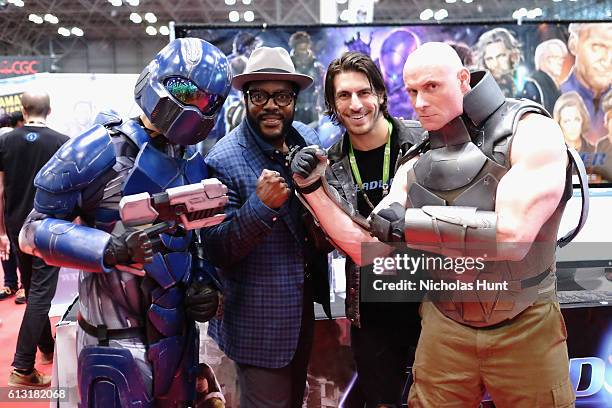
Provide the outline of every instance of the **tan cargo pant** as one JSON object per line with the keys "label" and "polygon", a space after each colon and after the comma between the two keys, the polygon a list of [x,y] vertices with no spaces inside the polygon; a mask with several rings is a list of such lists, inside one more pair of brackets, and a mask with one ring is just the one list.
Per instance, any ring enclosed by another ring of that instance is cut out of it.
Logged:
{"label": "tan cargo pant", "polygon": [[566,341],[567,333],[558,302],[545,301],[534,305],[527,309],[508,324],[494,329],[476,329],[459,324],[443,315],[432,302],[424,302],[421,307],[422,331],[418,344],[413,372],[414,382],[409,394],[409,407],[414,408],[464,408],[477,407],[483,396],[485,389],[490,393],[497,408],[550,408],[573,407],[575,399],[574,391],[569,379],[569,364]]}

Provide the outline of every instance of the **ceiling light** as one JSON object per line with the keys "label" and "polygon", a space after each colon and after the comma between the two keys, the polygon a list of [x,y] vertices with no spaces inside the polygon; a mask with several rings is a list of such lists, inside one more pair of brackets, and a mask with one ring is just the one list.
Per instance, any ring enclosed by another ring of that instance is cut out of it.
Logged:
{"label": "ceiling light", "polygon": [[41,17],[35,14],[31,14],[28,16],[28,20],[34,23],[40,24],[43,20]]}
{"label": "ceiling light", "polygon": [[429,8],[424,10],[420,13],[420,19],[423,20],[428,20],[434,16],[434,12],[430,9]]}
{"label": "ceiling light", "polygon": [[127,0],[127,2],[130,6],[137,7],[139,4],[139,0]]}
{"label": "ceiling light", "polygon": [[533,9],[528,11],[526,16],[528,17],[526,18],[533,19],[539,17],[542,15],[542,9],[538,7],[538,8]]}
{"label": "ceiling light", "polygon": [[463,0],[463,2],[468,4],[473,2],[473,0]]}
{"label": "ceiling light", "polygon": [[242,0],[242,3],[245,5],[250,5],[252,1],[253,0]]}
{"label": "ceiling light", "polygon": [[344,4],[348,1],[346,0],[337,0],[335,1],[339,4]]}
{"label": "ceiling light", "polygon": [[244,12],[244,19],[246,22],[250,22],[254,21],[254,12],[250,10],[248,10]]}
{"label": "ceiling light", "polygon": [[70,30],[64,27],[59,27],[57,32],[61,35],[66,37],[70,36]]}
{"label": "ceiling light", "polygon": [[28,17],[29,21],[30,21],[36,24],[42,24],[44,20],[42,17],[35,14],[30,14]]}
{"label": "ceiling light", "polygon": [[152,24],[156,23],[157,22],[157,18],[154,13],[150,12],[148,12],[144,15],[144,19],[148,22]]}
{"label": "ceiling light", "polygon": [[145,30],[147,34],[152,36],[157,34],[157,31],[155,27],[151,26],[147,26]]}
{"label": "ceiling light", "polygon": [[164,35],[165,36],[169,35],[169,27],[164,25],[159,27],[159,31],[160,35]]}
{"label": "ceiling light", "polygon": [[141,16],[138,13],[132,12],[129,17],[132,22],[138,24],[140,24],[143,20]]}
{"label": "ceiling light", "polygon": [[526,17],[528,13],[527,9],[523,7],[523,8],[515,10],[512,15],[512,18],[517,20],[522,18]]}
{"label": "ceiling light", "polygon": [[240,17],[239,11],[233,10],[229,12],[229,21],[234,23],[239,21]]}
{"label": "ceiling light", "polygon": [[457,0],[446,0],[446,3],[453,4],[451,3],[456,3]]}
{"label": "ceiling light", "polygon": [[52,24],[57,24],[59,20],[58,19],[56,16],[47,13],[47,14],[44,15],[44,20]]}
{"label": "ceiling light", "polygon": [[71,30],[71,33],[76,36],[80,37],[84,35],[84,34],[83,30],[77,27],[73,27]]}
{"label": "ceiling light", "polygon": [[120,7],[122,4],[122,0],[109,0],[109,1],[112,5],[116,7]]}
{"label": "ceiling light", "polygon": [[348,9],[346,9],[342,11],[339,17],[340,20],[343,21],[348,21],[350,17],[350,13]]}
{"label": "ceiling light", "polygon": [[443,8],[435,12],[434,17],[434,19],[438,21],[441,20],[446,19],[444,18],[448,17],[448,12],[447,10]]}
{"label": "ceiling light", "polygon": [[225,0],[225,4],[231,6],[236,4],[236,0]]}
{"label": "ceiling light", "polygon": [[16,0],[12,3],[16,6],[19,7],[24,7],[24,2],[21,0]]}

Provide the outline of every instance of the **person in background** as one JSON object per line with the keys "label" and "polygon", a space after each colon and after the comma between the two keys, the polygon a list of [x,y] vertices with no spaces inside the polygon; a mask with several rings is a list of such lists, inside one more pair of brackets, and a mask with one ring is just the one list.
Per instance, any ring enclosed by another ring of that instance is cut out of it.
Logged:
{"label": "person in background", "polygon": [[506,97],[516,97],[520,89],[516,82],[516,69],[521,60],[521,45],[512,32],[505,28],[497,27],[482,34],[475,45],[475,51],[478,57],[478,64],[480,68],[489,70]]}
{"label": "person in background", "polygon": [[53,361],[54,341],[48,314],[56,288],[59,268],[48,265],[40,258],[20,250],[18,237],[23,224],[34,205],[35,192],[34,181],[36,174],[69,138],[47,127],[46,120],[51,110],[49,94],[41,91],[32,91],[23,93],[21,98],[24,126],[0,136],[0,208],[0,230],[0,256],[6,256],[11,247],[17,255],[17,263],[20,273],[23,294],[18,293],[16,301],[22,297],[28,301],[20,327],[14,359],[12,365],[14,369],[10,375],[8,382],[8,386],[22,386],[45,387],[50,385],[51,377],[41,374],[35,367],[37,347],[42,354],[40,364],[48,364]]}
{"label": "person in background", "polygon": [[591,121],[591,125],[587,134],[583,135],[590,144],[595,145],[606,133],[604,125],[604,112],[602,103],[606,95],[610,93],[612,88],[612,23],[570,23],[569,28],[568,49],[575,58],[574,65],[570,74],[560,88],[562,93],[576,91],[583,100]]}
{"label": "person in background", "polygon": [[553,118],[559,125],[563,133],[565,141],[568,146],[573,148],[578,152],[586,167],[592,181],[596,181],[593,172],[593,167],[596,163],[595,146],[590,143],[586,138],[591,124],[590,117],[583,100],[577,92],[572,91],[562,94],[556,102],[553,111]]}
{"label": "person in background", "polygon": [[[17,261],[16,248],[11,246],[7,254],[4,254],[1,261],[4,277],[4,286],[0,288],[0,300],[4,300],[17,295],[15,299],[15,304],[21,304],[25,303],[26,299],[24,290],[19,290],[19,280],[17,272]],[[0,135],[7,133],[17,128],[23,127],[24,123],[24,119],[21,110],[7,114],[3,114],[0,120],[1,127],[0,130]]]}
{"label": "person in background", "polygon": [[601,103],[605,112],[605,116],[604,117],[607,131],[607,135],[599,141],[596,147],[596,156],[599,162],[594,164],[594,172],[600,175],[603,181],[612,182],[612,93],[608,93],[607,98]]}
{"label": "person in background", "polygon": [[297,72],[307,75],[313,78],[313,85],[301,92],[299,101],[297,103],[295,114],[295,120],[305,123],[312,126],[318,122],[320,113],[322,110],[322,80],[324,73],[324,68],[318,60],[313,48],[311,37],[306,31],[297,31],[291,35],[288,42],[291,49],[290,55]]}
{"label": "person in background", "polygon": [[567,56],[568,52],[566,45],[560,39],[551,39],[541,43],[536,47],[534,56],[535,66],[536,70],[527,78],[522,91],[522,97],[532,100],[544,106],[549,113],[553,111],[555,102],[561,94],[559,90],[559,86],[561,82],[564,62]]}
{"label": "person in background", "polygon": [[19,128],[24,126],[25,122],[25,120],[23,114],[21,110],[13,112],[10,115],[11,127],[14,128]]}
{"label": "person in background", "polygon": [[16,111],[11,113],[2,113],[0,116],[0,135],[8,132],[16,128],[24,126],[24,120],[23,115],[21,111]]}

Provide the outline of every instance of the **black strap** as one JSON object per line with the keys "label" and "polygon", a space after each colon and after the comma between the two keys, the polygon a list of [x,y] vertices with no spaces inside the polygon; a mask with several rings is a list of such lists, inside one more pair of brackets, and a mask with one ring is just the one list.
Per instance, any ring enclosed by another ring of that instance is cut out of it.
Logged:
{"label": "black strap", "polygon": [[557,245],[561,248],[565,246],[575,238],[583,227],[588,216],[589,208],[589,198],[588,181],[585,166],[578,153],[572,148],[568,146],[567,149],[569,158],[572,163],[573,167],[577,170],[577,174],[579,179],[582,199],[582,206],[579,221],[577,227],[570,231],[563,237],[557,241]]}
{"label": "black strap", "polygon": [[296,186],[296,187],[299,192],[300,193],[305,195],[311,193],[315,191],[320,187],[322,186],[322,182],[320,178],[317,181],[306,187],[302,188]]}
{"label": "black strap", "polygon": [[551,272],[551,268],[547,268],[545,271],[535,276],[520,281],[521,287],[521,289],[524,289],[539,285]]}
{"label": "black strap", "polygon": [[418,155],[423,153],[429,149],[430,142],[429,141],[429,137],[428,135],[419,143],[414,145],[410,148],[408,150],[397,162],[395,168],[396,170],[402,165]]}
{"label": "black strap", "polygon": [[145,332],[143,327],[134,327],[118,329],[109,329],[104,325],[93,326],[85,320],[79,311],[77,315],[77,320],[79,325],[84,332],[98,339],[99,345],[108,346],[108,341],[113,340],[135,338],[144,337]]}

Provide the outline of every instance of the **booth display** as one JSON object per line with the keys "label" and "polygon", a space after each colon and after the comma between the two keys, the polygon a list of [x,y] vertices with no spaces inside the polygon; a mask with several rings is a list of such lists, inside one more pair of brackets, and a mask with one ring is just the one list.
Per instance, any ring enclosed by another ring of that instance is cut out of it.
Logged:
{"label": "booth display", "polygon": [[[568,46],[568,39],[581,40],[580,28],[575,25],[542,23],[517,25],[474,25],[311,27],[275,27],[271,28],[176,26],[176,37],[194,36],[210,41],[228,54],[235,74],[240,73],[251,51],[258,46],[280,46],[289,50],[296,68],[315,78],[315,85],[300,97],[295,119],[306,122],[318,130],[326,148],[336,142],[344,131],[324,116],[323,77],[328,63],[344,51],[351,50],[367,53],[374,59],[384,75],[389,96],[390,115],[408,118],[416,118],[403,85],[402,70],[407,55],[420,44],[429,41],[451,42],[467,67],[489,69],[507,97],[525,97],[533,99],[562,116],[563,107],[555,108],[555,102],[563,94],[574,92],[582,99],[585,94],[575,80],[576,64],[587,64],[576,45]],[[612,166],[612,161],[606,153],[583,147],[580,152],[589,172],[591,206],[587,223],[575,241],[557,252],[557,271],[559,298],[567,327],[570,362],[569,371],[579,407],[597,408],[612,405],[612,254],[612,238],[605,229],[612,202],[612,185],[606,169]],[[322,310],[318,309],[314,344],[308,376],[307,407],[351,407],[359,404],[360,398],[354,387],[356,379],[349,343],[350,322],[344,318],[345,283],[343,258],[335,252],[330,255],[330,279],[333,320],[325,320]],[[49,121],[51,127],[74,136],[92,123],[95,111],[112,106],[124,116],[134,116],[133,106],[117,106],[115,102],[132,100],[131,96],[109,96],[112,100],[100,102],[79,97],[69,101],[63,96],[54,97],[50,86],[52,100],[65,104],[54,111]],[[92,88],[83,94],[105,95],[94,88],[113,82],[112,88],[131,91],[136,76],[63,76],[56,74],[37,74],[33,76],[0,81],[4,94],[0,101],[10,107],[30,80],[54,83],[59,94],[69,81],[71,89],[79,89],[79,83]],[[76,331],[76,310],[71,308],[58,325],[54,387],[76,390],[76,355],[73,351]],[[238,407],[239,391],[234,365],[207,336],[205,324],[200,326],[200,360],[209,364],[214,370],[223,390],[227,407]],[[609,137],[605,114],[612,106],[609,89],[597,98],[582,100],[586,115],[578,119],[591,125],[581,128],[577,137],[592,146]],[[204,152],[240,122],[244,114],[243,98],[236,91],[232,91],[210,136],[199,148]],[[580,192],[576,189],[561,222],[560,237],[576,225],[580,210]],[[605,23],[590,23],[590,38],[598,38]],[[58,404],[67,407],[76,405],[76,391]],[[568,144],[575,145],[576,135],[561,125]],[[118,87],[115,81],[120,79],[127,85]],[[587,85],[597,88],[597,80]],[[482,405],[493,405],[486,398]],[[410,378],[404,391],[407,397]]]}
{"label": "booth display", "polygon": [[[51,104],[51,112],[47,119],[48,126],[53,129],[70,137],[74,137],[89,129],[93,124],[97,113],[111,109],[123,117],[133,117],[138,115],[140,111],[133,98],[133,90],[138,74],[87,74],[37,73],[32,75],[0,79],[0,113],[4,112],[8,113],[19,110],[21,105],[20,96],[25,90],[34,89],[44,89],[49,93]],[[107,91],[112,88],[112,92]]]}

